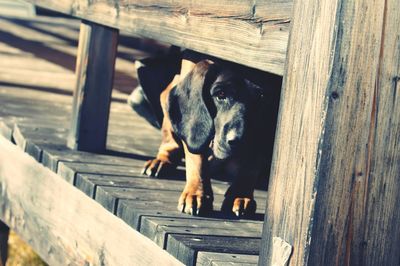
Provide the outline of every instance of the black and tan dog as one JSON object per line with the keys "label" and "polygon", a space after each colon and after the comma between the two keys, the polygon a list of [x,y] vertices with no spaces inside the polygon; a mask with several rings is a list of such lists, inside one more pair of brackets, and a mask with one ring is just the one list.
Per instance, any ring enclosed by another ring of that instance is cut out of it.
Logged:
{"label": "black and tan dog", "polygon": [[262,89],[246,79],[237,72],[207,60],[196,63],[183,80],[178,82],[177,77],[161,95],[161,103],[163,107],[164,117],[162,128],[162,142],[156,158],[147,162],[144,169],[144,173],[151,176],[156,176],[164,169],[176,165],[181,158],[182,150],[184,151],[186,167],[186,184],[179,200],[178,207],[180,211],[195,215],[205,215],[212,210],[213,196],[210,178],[211,174],[216,172],[209,168],[212,163],[222,169],[221,173],[227,176],[231,180],[231,184],[225,195],[222,210],[240,216],[253,215],[257,209],[253,194],[257,180],[260,175],[266,175],[272,150],[275,121],[273,116],[266,114],[271,112],[267,97]]}

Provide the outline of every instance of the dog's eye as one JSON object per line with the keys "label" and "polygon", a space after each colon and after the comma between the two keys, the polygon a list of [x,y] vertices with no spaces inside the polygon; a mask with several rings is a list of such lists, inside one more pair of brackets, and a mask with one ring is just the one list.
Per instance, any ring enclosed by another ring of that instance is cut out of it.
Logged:
{"label": "dog's eye", "polygon": [[226,95],[224,91],[222,90],[221,90],[217,92],[216,96],[218,100],[222,100],[221,101],[226,99]]}

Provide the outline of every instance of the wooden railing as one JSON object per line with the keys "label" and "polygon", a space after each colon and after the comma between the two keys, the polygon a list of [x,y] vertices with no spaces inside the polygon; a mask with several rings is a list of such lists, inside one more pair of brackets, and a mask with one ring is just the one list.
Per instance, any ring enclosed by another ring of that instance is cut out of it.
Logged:
{"label": "wooden railing", "polygon": [[125,31],[136,36],[150,38],[209,54],[276,74],[282,75],[286,52],[292,3],[290,0],[223,0],[185,1],[129,0],[114,1],[100,0],[93,1],[81,0],[64,0],[60,1],[44,0],[30,0],[34,4],[114,28]]}

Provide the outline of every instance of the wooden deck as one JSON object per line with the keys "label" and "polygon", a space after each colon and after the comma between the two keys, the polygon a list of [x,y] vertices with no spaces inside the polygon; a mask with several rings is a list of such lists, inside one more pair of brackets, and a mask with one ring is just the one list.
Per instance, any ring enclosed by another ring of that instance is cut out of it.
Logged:
{"label": "wooden deck", "polygon": [[[70,119],[74,82],[75,57],[79,26],[78,21],[56,18],[40,18],[32,20],[13,19],[0,17],[0,130],[3,136],[10,140],[40,163],[55,173],[59,179],[64,179],[72,186],[86,194],[86,199],[91,198],[103,206],[98,212],[111,213],[167,251],[180,261],[188,265],[250,265],[257,264],[266,198],[266,191],[256,191],[255,195],[258,205],[258,220],[227,220],[217,211],[209,218],[199,218],[181,214],[176,210],[177,200],[184,185],[183,168],[178,169],[175,175],[165,179],[150,179],[139,174],[145,160],[155,155],[160,141],[160,132],[136,115],[125,102],[127,95],[137,83],[132,59],[143,57],[145,53],[124,45],[124,40],[119,47],[107,142],[107,151],[103,154],[96,154],[71,150],[65,147]],[[38,251],[43,258],[52,262],[51,247],[46,249],[31,239],[39,236],[31,236],[24,228],[16,226],[15,230]],[[214,210],[218,210],[227,186],[225,182],[214,180],[213,185],[215,196]],[[60,199],[66,208],[68,208],[68,199]],[[129,236],[119,235],[121,239]],[[53,187],[47,187],[50,193]],[[109,228],[111,235],[114,228]]]}

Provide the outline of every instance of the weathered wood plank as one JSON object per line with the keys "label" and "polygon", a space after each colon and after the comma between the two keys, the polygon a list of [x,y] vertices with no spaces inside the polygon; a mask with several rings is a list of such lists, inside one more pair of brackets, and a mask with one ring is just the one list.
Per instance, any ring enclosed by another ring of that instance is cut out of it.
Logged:
{"label": "weathered wood plank", "polygon": [[[111,155],[103,154],[97,154],[80,151],[71,150],[64,145],[51,144],[43,143],[45,144],[38,143],[39,147],[43,150],[43,156],[42,163],[47,167],[56,172],[57,172],[59,162],[62,161],[66,163],[75,163],[70,165],[72,167],[77,166],[76,170],[81,170],[84,166],[77,164],[77,163],[96,164],[96,163],[101,164],[120,166],[131,166],[135,169],[140,168],[144,161],[150,157],[132,154],[121,154],[122,155],[128,156],[128,158],[119,156],[120,155],[118,152],[107,152]],[[94,167],[89,167],[88,170]]]}
{"label": "weathered wood plank", "polygon": [[194,219],[190,217],[183,218],[175,217],[177,218],[165,217],[148,217],[144,216],[141,221],[140,232],[144,235],[151,239],[161,247],[165,248],[167,243],[167,236],[171,234],[183,234],[196,236],[197,235],[229,236],[242,237],[261,237],[262,222],[243,221],[239,221],[223,219],[206,219],[208,218],[200,219],[198,218]]}
{"label": "weathered wood plank", "polygon": [[136,164],[128,165],[108,165],[105,163],[89,163],[81,162],[83,163],[75,162],[69,162],[59,161],[57,169],[57,173],[71,184],[75,184],[75,178],[78,173],[99,174],[111,175],[130,176],[135,176],[139,175],[142,168],[142,164],[137,161],[132,161]]}
{"label": "weathered wood plank", "polygon": [[128,226],[121,220],[105,210],[101,206],[56,175],[36,162],[5,139],[0,136],[0,187],[2,198],[0,210],[0,218],[4,221],[37,251],[42,258],[52,265],[78,264],[107,265],[178,265],[177,261],[145,237]]}
{"label": "weathered wood plank", "polygon": [[86,21],[83,21],[81,25],[76,69],[77,81],[74,96],[71,127],[68,139],[68,146],[74,149],[85,151],[104,151],[106,147],[106,142],[110,104],[111,94],[113,84],[115,60],[117,51],[118,31],[110,28]]}
{"label": "weathered wood plank", "polygon": [[180,191],[159,190],[153,189],[154,190],[146,189],[140,189],[124,187],[119,188],[115,187],[98,186],[96,190],[95,200],[111,212],[117,213],[118,201],[122,199],[126,199],[140,201],[155,201],[159,200],[165,204],[170,206],[178,212],[176,208],[177,203],[176,202],[180,195]]}
{"label": "weathered wood plank", "polygon": [[145,176],[121,176],[109,175],[97,174],[99,175],[91,174],[77,174],[75,181],[75,186],[81,190],[86,194],[92,197],[96,194],[96,190],[97,186],[122,187],[138,188],[139,189],[156,189],[176,191],[180,192],[184,186],[184,181],[162,180],[149,178]]}
{"label": "weathered wood plank", "polygon": [[258,260],[258,256],[256,255],[231,254],[225,253],[202,252],[198,252],[196,265],[201,266],[229,266],[227,265],[234,266],[244,266],[257,265]]}
{"label": "weathered wood plank", "polygon": [[12,128],[9,127],[5,122],[0,120],[0,135],[1,135],[7,139],[11,141],[12,137]]}
{"label": "weathered wood plank", "polygon": [[260,244],[260,238],[240,237],[225,237],[217,236],[219,237],[211,236],[196,236],[180,234],[170,234],[168,237],[166,250],[180,261],[186,265],[196,265],[197,257],[198,252],[202,251],[224,253],[233,253],[253,255],[258,255]]}
{"label": "weathered wood plank", "polygon": [[271,265],[273,237],[278,236],[293,246],[293,253],[290,259],[290,265],[398,265],[400,258],[400,229],[399,225],[400,201],[400,116],[399,78],[400,46],[400,2],[396,0],[378,1],[307,1],[295,1],[293,22],[287,60],[281,106],[264,230],[263,244],[259,265]]}
{"label": "weathered wood plank", "polygon": [[15,1],[0,0],[0,15],[5,16],[9,16],[32,17],[36,15],[35,7],[33,5],[29,4],[24,1],[14,0]]}
{"label": "weathered wood plank", "polygon": [[141,221],[144,216],[169,217],[173,218],[178,217],[187,218],[187,214],[183,214],[178,212],[176,208],[176,204],[172,204],[166,203],[162,201],[163,199],[159,197],[150,201],[142,200],[136,200],[118,199],[118,206],[116,214],[119,217],[128,224],[137,230],[140,230],[141,225]]}
{"label": "weathered wood plank", "polygon": [[110,1],[103,0],[91,1],[68,0],[60,2],[56,2],[49,0],[30,0],[29,2],[48,8],[106,25],[124,30],[132,34],[142,37],[148,37],[222,58],[273,73],[282,75],[287,43],[292,1],[287,0],[231,1],[226,0],[222,1],[157,1],[153,0],[145,1],[132,0]]}

